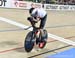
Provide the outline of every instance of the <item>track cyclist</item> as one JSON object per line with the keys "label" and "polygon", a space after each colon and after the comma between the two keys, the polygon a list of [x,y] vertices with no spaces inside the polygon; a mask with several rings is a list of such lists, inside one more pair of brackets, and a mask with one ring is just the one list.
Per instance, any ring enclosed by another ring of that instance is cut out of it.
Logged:
{"label": "track cyclist", "polygon": [[[42,8],[35,8],[33,7],[29,9],[30,18],[29,16],[27,19],[28,20],[29,20],[33,28],[35,29],[38,28],[34,25],[39,21],[40,21],[39,27],[38,27],[41,31],[43,35],[43,30],[45,26],[47,18],[47,12]],[[43,44],[44,43],[41,43],[41,47]]]}

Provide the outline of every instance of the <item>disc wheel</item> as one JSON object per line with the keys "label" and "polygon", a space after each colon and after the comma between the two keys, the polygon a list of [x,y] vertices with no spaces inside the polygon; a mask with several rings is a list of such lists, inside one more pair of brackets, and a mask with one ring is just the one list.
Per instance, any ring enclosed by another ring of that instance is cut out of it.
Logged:
{"label": "disc wheel", "polygon": [[42,35],[41,33],[40,37],[41,36],[40,44],[39,42],[39,48],[43,49],[45,46],[47,42],[48,35],[46,30],[43,30],[44,34]]}

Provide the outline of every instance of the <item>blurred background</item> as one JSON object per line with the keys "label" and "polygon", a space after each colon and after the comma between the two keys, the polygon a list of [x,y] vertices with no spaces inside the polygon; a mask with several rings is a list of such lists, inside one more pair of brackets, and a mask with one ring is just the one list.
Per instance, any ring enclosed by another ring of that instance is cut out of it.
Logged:
{"label": "blurred background", "polygon": [[42,3],[51,4],[57,4],[70,5],[75,5],[75,0],[17,0],[20,1],[30,1],[38,3]]}

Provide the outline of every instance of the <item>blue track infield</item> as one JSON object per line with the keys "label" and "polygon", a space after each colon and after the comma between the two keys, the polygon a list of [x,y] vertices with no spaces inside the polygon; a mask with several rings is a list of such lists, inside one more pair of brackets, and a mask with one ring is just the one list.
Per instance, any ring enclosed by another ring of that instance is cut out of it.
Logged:
{"label": "blue track infield", "polygon": [[45,58],[75,58],[75,48],[71,48],[71,49],[65,51],[55,54],[46,56]]}

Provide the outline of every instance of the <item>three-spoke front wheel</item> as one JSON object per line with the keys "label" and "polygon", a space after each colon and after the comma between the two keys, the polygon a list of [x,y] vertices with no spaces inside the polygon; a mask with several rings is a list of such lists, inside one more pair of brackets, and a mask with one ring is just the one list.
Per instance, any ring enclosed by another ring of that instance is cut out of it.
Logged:
{"label": "three-spoke front wheel", "polygon": [[31,52],[32,48],[33,50],[34,45],[33,36],[33,32],[31,30],[27,35],[25,39],[24,46],[26,52]]}

